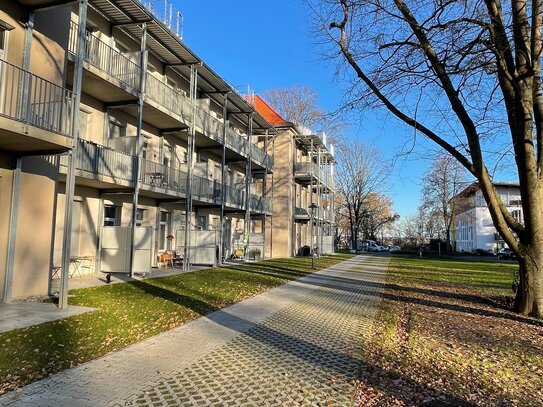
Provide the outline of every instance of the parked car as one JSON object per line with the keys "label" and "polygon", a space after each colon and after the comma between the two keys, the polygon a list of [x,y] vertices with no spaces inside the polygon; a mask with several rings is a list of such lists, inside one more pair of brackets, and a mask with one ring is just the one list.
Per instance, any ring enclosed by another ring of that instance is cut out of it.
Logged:
{"label": "parked car", "polygon": [[388,251],[392,252],[399,251],[402,249],[398,246],[394,245],[395,246],[390,246],[390,250]]}
{"label": "parked car", "polygon": [[514,259],[516,258],[516,254],[514,253],[512,249],[508,248],[503,248],[498,251],[498,259]]}

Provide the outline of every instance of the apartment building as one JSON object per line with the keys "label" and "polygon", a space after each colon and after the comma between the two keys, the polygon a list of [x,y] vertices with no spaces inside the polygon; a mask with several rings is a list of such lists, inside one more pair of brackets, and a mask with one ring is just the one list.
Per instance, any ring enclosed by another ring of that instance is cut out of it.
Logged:
{"label": "apartment building", "polygon": [[39,0],[5,0],[0,8],[0,257],[7,260],[0,264],[1,301],[59,290],[66,294],[68,275],[104,272],[148,272],[162,250],[176,250],[186,268],[191,264],[217,264],[242,247],[246,256],[250,248],[266,249],[273,204],[268,196],[274,163],[272,145],[275,129],[245,98],[211,69],[181,40],[179,17],[169,2],[164,10],[136,0],[81,0],[74,2]]}
{"label": "apartment building", "polygon": [[[495,229],[489,210],[482,193],[477,183],[473,183],[456,196],[451,199],[450,204],[455,214],[452,224],[451,233],[451,242],[453,249],[457,252],[475,252],[479,250],[491,251],[495,252],[504,247],[505,243]],[[500,197],[509,211],[519,222],[524,223],[519,186],[517,183],[495,182],[494,185]]]}
{"label": "apartment building", "polygon": [[334,193],[334,146],[326,142],[326,135],[322,133],[318,134],[300,125],[288,121],[257,95],[254,99],[256,109],[277,131],[273,143],[274,152],[273,190],[272,194],[273,209],[269,231],[273,257],[289,257],[304,253],[304,247],[312,248],[317,255],[333,253]]}

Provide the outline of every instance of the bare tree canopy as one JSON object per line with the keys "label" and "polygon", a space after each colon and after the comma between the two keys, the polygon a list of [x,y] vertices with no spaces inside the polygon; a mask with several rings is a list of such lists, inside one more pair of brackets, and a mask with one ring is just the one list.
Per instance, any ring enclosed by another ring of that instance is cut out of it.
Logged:
{"label": "bare tree canopy", "polygon": [[296,124],[300,124],[317,132],[325,132],[332,142],[337,142],[341,132],[346,126],[346,122],[343,121],[339,115],[328,113],[319,106],[317,92],[312,88],[305,86],[295,86],[288,88],[277,88],[264,91],[263,94],[272,107],[278,111],[282,117]]}
{"label": "bare tree canopy", "polygon": [[432,227],[437,228],[436,232],[432,238],[445,238],[447,242],[447,249],[450,250],[450,235],[451,225],[457,210],[455,202],[450,200],[462,191],[467,185],[467,172],[463,166],[451,156],[444,152],[436,154],[430,166],[423,176],[422,181],[422,199],[420,207],[426,218],[432,220]]}
{"label": "bare tree canopy", "polygon": [[[477,180],[488,205],[495,226],[505,241],[518,254],[520,283],[515,302],[516,311],[543,318],[543,184],[541,178],[543,162],[543,95],[541,89],[541,68],[543,9],[542,0],[502,2],[498,0],[477,0],[465,2],[428,0],[306,0],[315,13],[323,38],[332,53],[340,59],[353,79],[352,106],[363,100],[386,108],[389,112],[419,133],[436,143],[465,167]],[[499,161],[495,156],[512,150],[519,182],[524,216],[524,225],[517,221],[509,212],[494,188],[490,167]]]}
{"label": "bare tree canopy", "polygon": [[373,198],[377,196],[384,197],[385,188],[389,174],[389,169],[384,163],[381,153],[376,147],[353,140],[349,140],[340,146],[336,155],[337,159],[336,180],[336,192],[342,204],[337,206],[350,230],[351,246],[356,249],[360,233],[364,225],[362,221],[367,220],[366,229],[376,233],[380,227],[387,223],[386,219],[391,205],[390,200],[386,200],[387,204],[377,210],[378,202]]}

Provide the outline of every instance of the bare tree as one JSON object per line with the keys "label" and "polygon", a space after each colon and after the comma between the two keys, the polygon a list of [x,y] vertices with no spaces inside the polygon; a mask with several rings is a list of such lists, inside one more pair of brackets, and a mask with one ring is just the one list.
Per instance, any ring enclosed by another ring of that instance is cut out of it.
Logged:
{"label": "bare tree", "polygon": [[451,199],[462,191],[467,186],[467,171],[460,163],[449,154],[442,152],[435,156],[430,167],[423,176],[422,181],[422,197],[421,208],[428,220],[432,222],[430,229],[436,228],[436,237],[440,238],[445,237],[447,245],[447,250],[450,250],[450,231],[454,217],[458,209],[455,205],[455,201]]}
{"label": "bare tree", "polygon": [[392,207],[393,203],[390,197],[383,193],[375,192],[370,192],[367,196],[363,203],[362,215],[359,230],[366,239],[380,240],[378,237],[382,230],[399,219],[399,214],[393,212]]}
{"label": "bare tree", "polygon": [[[326,42],[352,75],[351,106],[359,105],[360,100],[383,107],[414,130],[436,143],[465,167],[477,180],[489,208],[495,227],[518,257],[520,282],[515,301],[515,311],[543,318],[543,183],[542,179],[543,157],[543,98],[541,75],[543,0],[514,0],[502,4],[501,0],[478,0],[463,2],[431,0],[306,0],[315,13]],[[517,221],[506,208],[494,186],[491,166],[499,163],[498,155],[512,152],[520,187],[524,217],[524,225]]]}
{"label": "bare tree", "polygon": [[325,132],[330,142],[334,143],[339,141],[340,134],[347,124],[339,114],[328,113],[319,106],[317,92],[312,88],[305,86],[296,86],[288,88],[277,88],[264,91],[263,95],[273,108],[277,110],[285,119],[297,124],[304,126],[318,132]]}
{"label": "bare tree", "polygon": [[350,231],[351,243],[352,247],[356,248],[362,221],[367,210],[366,205],[371,194],[383,190],[389,171],[388,167],[382,163],[384,163],[383,159],[378,149],[371,145],[364,144],[358,141],[351,140],[341,145],[338,150],[337,157],[336,186],[337,194],[343,202],[343,206],[346,210],[346,214]]}

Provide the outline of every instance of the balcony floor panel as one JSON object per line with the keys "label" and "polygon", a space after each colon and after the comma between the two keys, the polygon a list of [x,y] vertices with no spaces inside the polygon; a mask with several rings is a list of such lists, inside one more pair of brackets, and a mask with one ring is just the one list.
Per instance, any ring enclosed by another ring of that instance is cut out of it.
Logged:
{"label": "balcony floor panel", "polygon": [[28,133],[23,133],[23,123],[9,118],[0,116],[0,149],[7,151],[34,152],[54,153],[67,151],[72,145],[72,141],[70,138],[45,130],[28,125]]}

